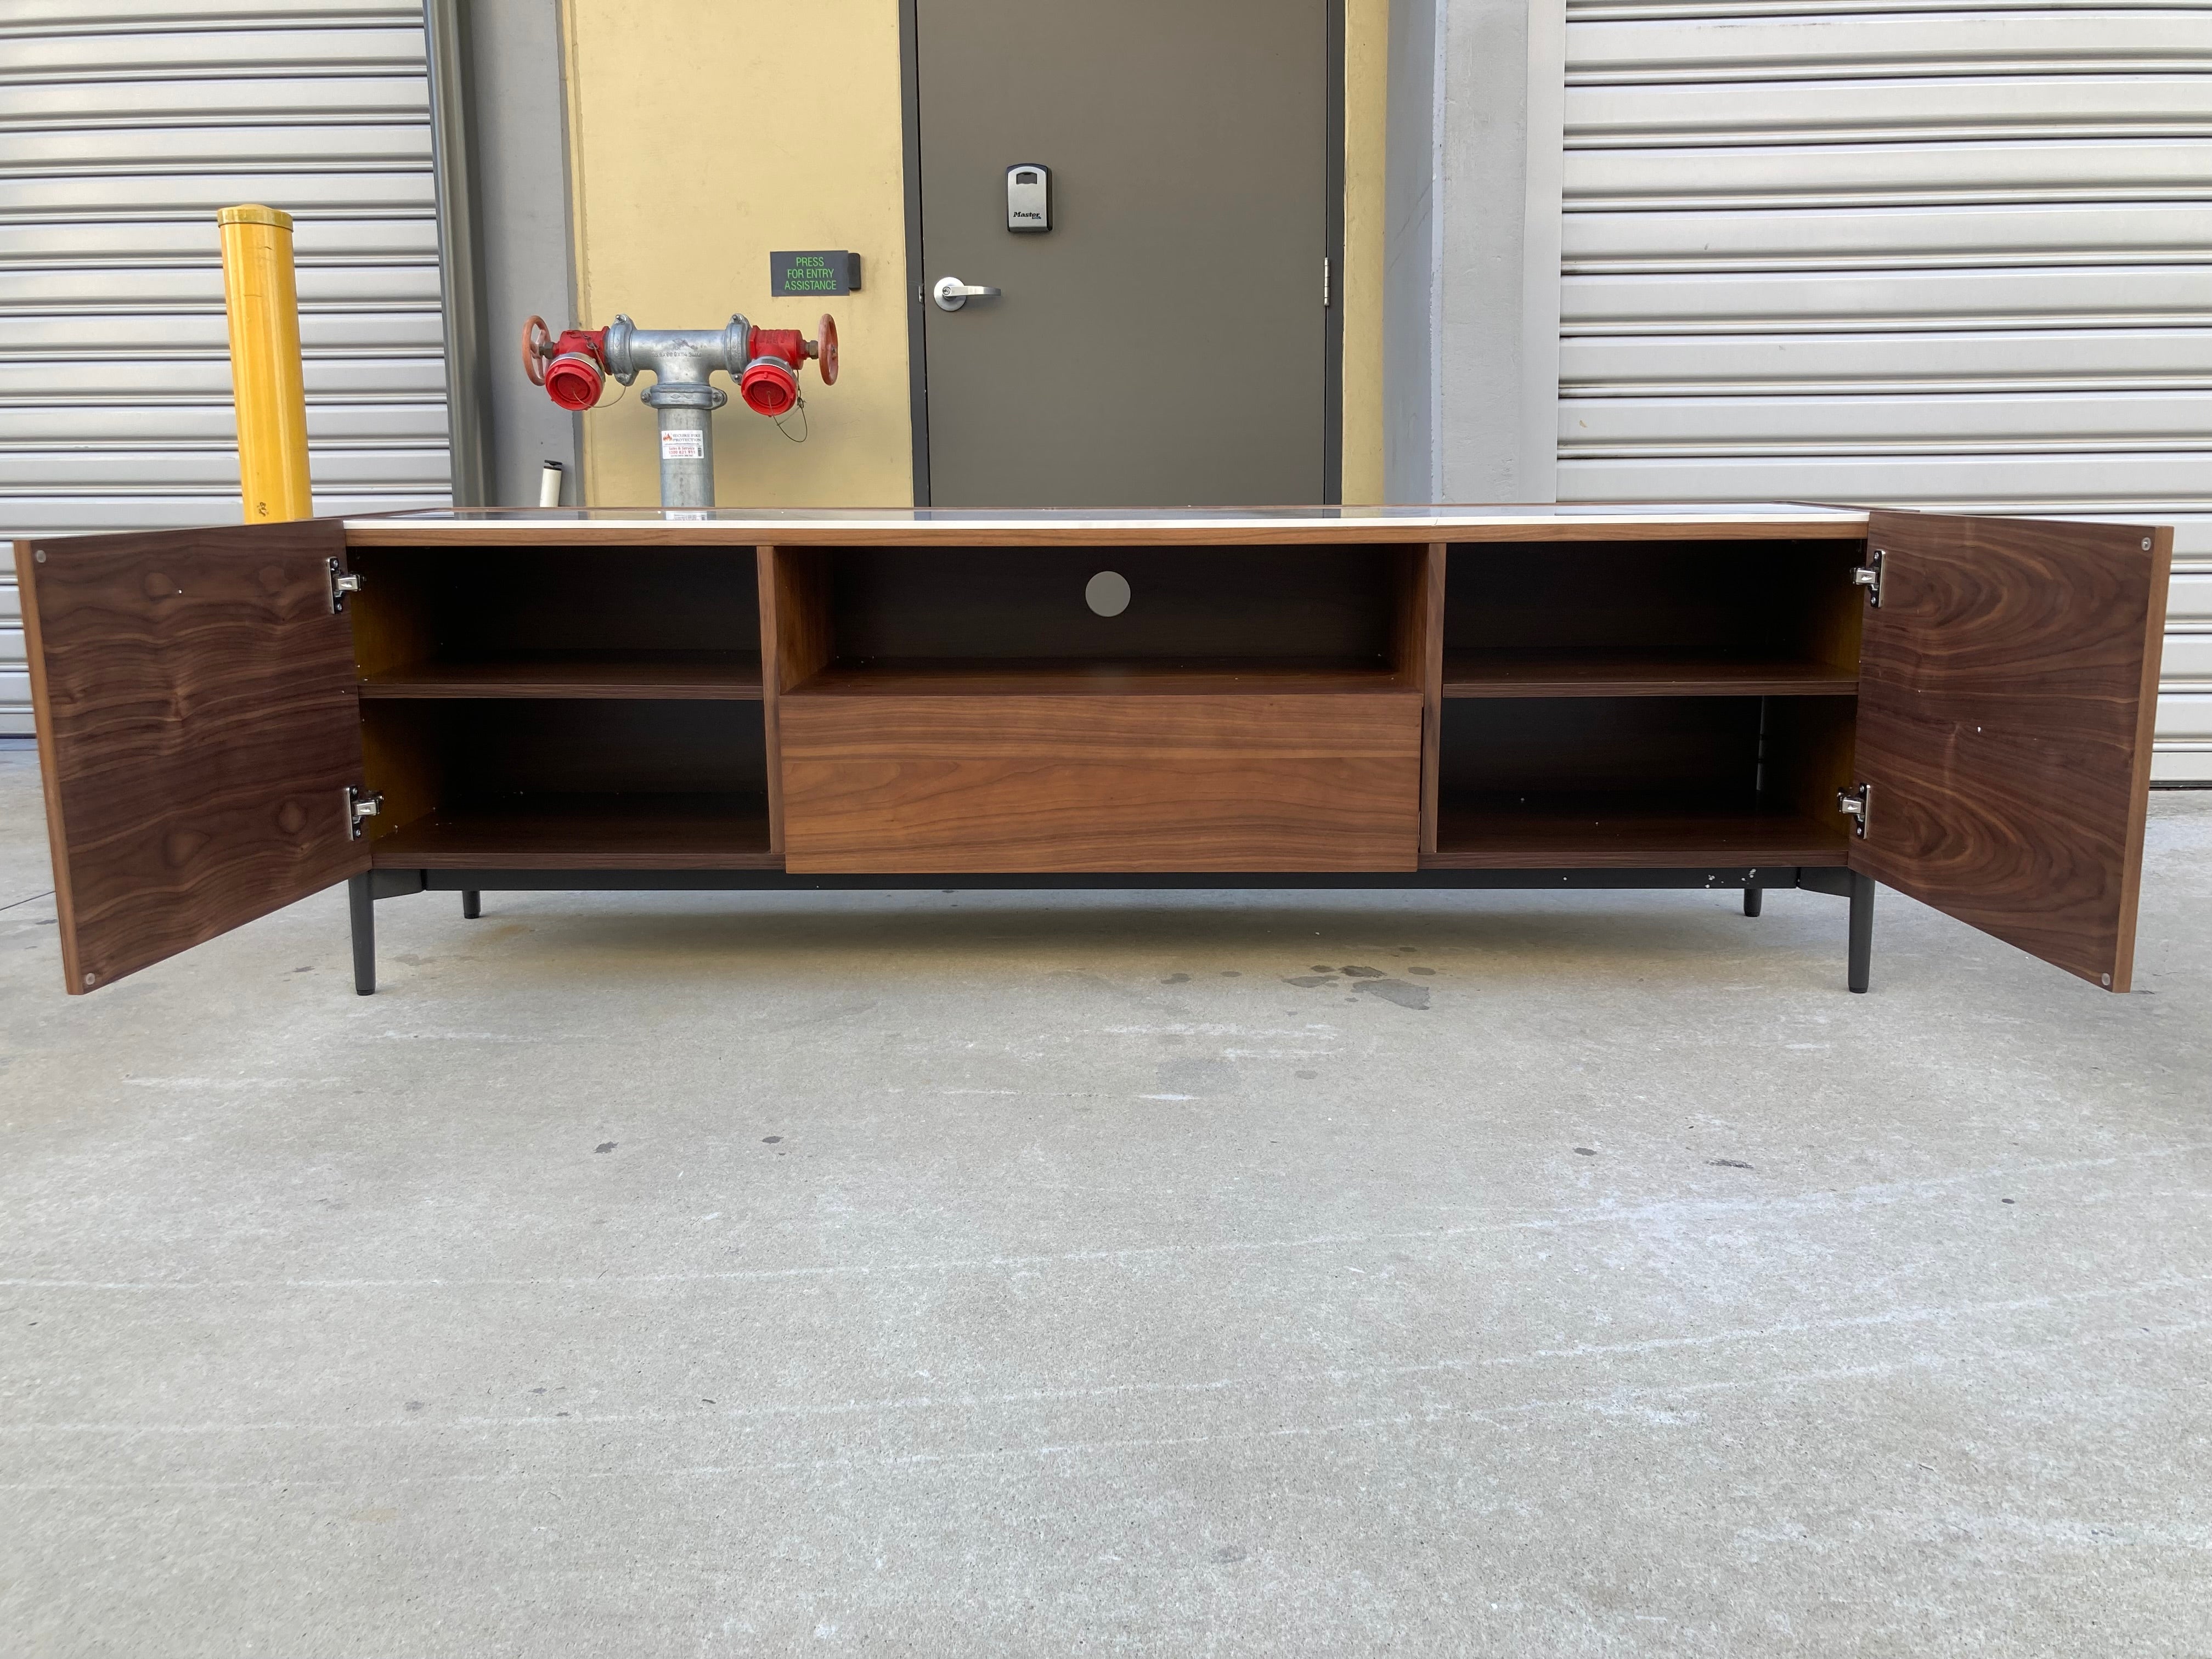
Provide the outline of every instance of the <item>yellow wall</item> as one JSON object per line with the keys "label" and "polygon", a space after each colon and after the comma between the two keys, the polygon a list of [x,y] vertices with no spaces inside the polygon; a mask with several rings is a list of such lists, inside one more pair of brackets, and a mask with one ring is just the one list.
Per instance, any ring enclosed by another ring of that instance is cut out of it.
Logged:
{"label": "yellow wall", "polygon": [[1382,362],[1383,332],[1384,186],[1389,0],[1346,0],[1346,82],[1345,235],[1342,500],[1348,504],[1384,501]]}
{"label": "yellow wall", "polygon": [[[837,386],[823,390],[807,370],[809,441],[794,447],[770,423],[733,404],[714,417],[718,501],[726,506],[904,505],[912,501],[897,0],[808,0],[805,5],[726,0],[564,0],[563,11],[574,252],[582,324],[598,327],[625,311],[642,327],[719,325],[735,310],[767,326],[811,326],[822,305],[769,296],[767,254],[774,248],[849,248],[863,256],[864,291],[829,303],[841,330],[844,366]],[[1384,89],[1388,0],[1346,0],[1344,500],[1382,499],[1381,382]],[[658,505],[655,418],[636,398],[643,377],[619,403],[584,416],[584,498],[594,505]]]}
{"label": "yellow wall", "polygon": [[[737,4],[729,0],[568,0],[563,8],[575,258],[582,321],[597,327],[623,311],[644,327],[720,326],[735,311],[765,326],[811,326],[825,307],[837,318],[843,363],[837,386],[823,389],[811,367],[801,374],[810,435],[800,446],[736,402],[714,417],[718,502],[728,506],[907,505],[912,501],[897,0],[808,0],[805,5]],[[596,505],[659,505],[656,420],[636,395],[651,377],[643,375],[618,404],[583,416],[585,499]],[[863,292],[827,302],[769,296],[770,251],[845,247],[863,257]]]}

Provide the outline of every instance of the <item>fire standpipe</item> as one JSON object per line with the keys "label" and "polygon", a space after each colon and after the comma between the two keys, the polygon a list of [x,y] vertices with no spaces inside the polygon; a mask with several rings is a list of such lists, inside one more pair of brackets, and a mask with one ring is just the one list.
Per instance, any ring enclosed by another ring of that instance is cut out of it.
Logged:
{"label": "fire standpipe", "polygon": [[826,313],[820,318],[817,340],[805,339],[799,330],[758,329],[738,314],[721,331],[641,330],[624,314],[602,330],[568,330],[556,337],[539,316],[527,319],[521,340],[525,374],[562,408],[580,412],[597,405],[609,376],[628,386],[641,371],[652,371],[656,381],[641,394],[641,400],[658,412],[662,505],[667,508],[705,508],[714,505],[711,414],[728,402],[727,394],[708,381],[719,370],[737,381],[740,399],[754,412],[776,419],[800,404],[798,375],[806,360],[816,360],[823,386],[835,385],[839,368],[835,319]]}

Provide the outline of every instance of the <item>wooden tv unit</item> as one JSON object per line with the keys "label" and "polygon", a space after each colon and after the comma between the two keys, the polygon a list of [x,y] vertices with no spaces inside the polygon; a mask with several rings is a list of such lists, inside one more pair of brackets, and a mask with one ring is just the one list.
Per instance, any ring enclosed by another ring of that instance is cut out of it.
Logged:
{"label": "wooden tv unit", "polygon": [[[68,989],[91,990],[343,879],[350,883],[357,989],[374,990],[373,901],[408,892],[499,889],[1016,887],[1690,887],[1808,889],[1850,899],[1848,985],[1867,987],[1874,884],[1882,881],[2100,986],[2129,987],[2170,532],[2160,528],[1784,507],[1341,508],[1070,513],[598,511],[406,515],[18,543]],[[1095,614],[1085,583],[1111,569],[1133,594],[1120,615]]]}

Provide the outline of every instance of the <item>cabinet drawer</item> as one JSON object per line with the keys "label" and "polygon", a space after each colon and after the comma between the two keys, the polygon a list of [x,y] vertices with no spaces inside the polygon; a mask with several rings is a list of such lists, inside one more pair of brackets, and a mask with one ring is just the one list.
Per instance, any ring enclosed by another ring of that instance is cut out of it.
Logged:
{"label": "cabinet drawer", "polygon": [[1393,690],[1323,695],[867,696],[788,694],[781,702],[781,784],[787,869],[794,872],[1407,871],[1417,866],[1422,701],[1417,692]]}

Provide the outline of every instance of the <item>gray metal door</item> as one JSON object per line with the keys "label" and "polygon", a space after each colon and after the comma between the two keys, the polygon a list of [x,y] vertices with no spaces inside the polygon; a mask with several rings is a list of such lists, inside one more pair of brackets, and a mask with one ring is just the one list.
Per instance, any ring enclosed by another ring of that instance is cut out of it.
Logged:
{"label": "gray metal door", "polygon": [[[939,506],[1265,504],[1322,501],[1325,487],[1329,156],[1328,14],[1324,0],[918,0],[915,28],[924,289],[947,276],[1001,291],[950,312],[924,302],[930,501]],[[1050,168],[1053,227],[1041,234],[1008,230],[1006,169],[1020,162]]]}

